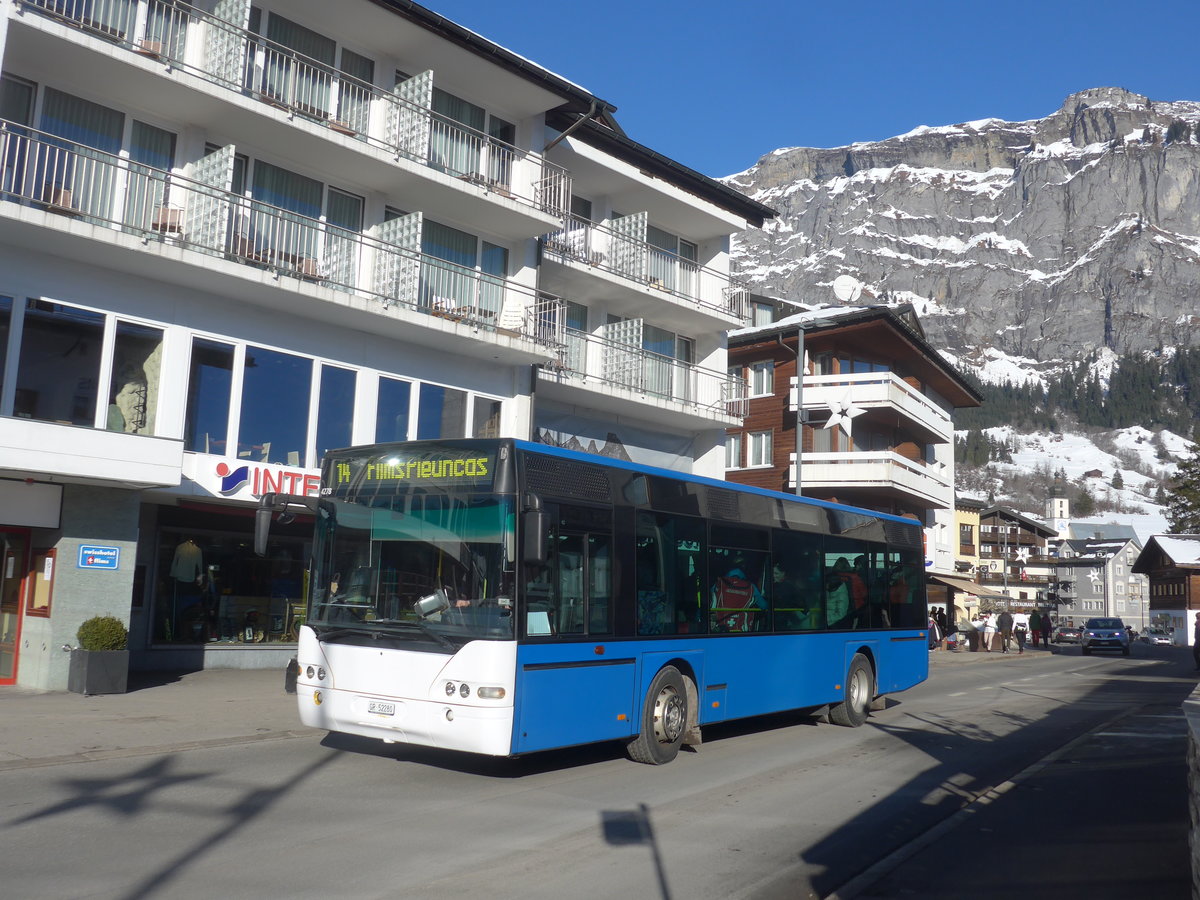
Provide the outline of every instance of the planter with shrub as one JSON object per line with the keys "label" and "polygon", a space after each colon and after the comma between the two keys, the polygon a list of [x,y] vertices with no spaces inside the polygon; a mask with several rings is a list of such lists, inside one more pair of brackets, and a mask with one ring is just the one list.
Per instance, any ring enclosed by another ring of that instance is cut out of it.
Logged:
{"label": "planter with shrub", "polygon": [[97,616],[83,621],[77,632],[78,647],[71,649],[68,687],[70,691],[87,695],[121,693],[126,692],[129,661],[129,654],[127,649],[128,631],[120,620],[112,616]]}

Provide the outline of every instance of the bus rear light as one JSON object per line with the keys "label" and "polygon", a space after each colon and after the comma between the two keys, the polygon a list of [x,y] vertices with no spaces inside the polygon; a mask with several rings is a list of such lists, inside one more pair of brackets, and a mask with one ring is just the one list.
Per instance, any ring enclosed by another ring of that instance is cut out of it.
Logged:
{"label": "bus rear light", "polygon": [[478,697],[482,699],[502,699],[506,696],[506,691],[504,687],[488,686],[478,688],[477,693]]}

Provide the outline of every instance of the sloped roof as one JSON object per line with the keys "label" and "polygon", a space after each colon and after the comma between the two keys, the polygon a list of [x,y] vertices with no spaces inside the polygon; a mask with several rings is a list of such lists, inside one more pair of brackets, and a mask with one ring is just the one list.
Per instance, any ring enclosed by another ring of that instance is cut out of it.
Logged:
{"label": "sloped roof", "polygon": [[1189,568],[1200,568],[1200,535],[1161,534],[1152,536],[1130,570],[1138,574],[1147,574],[1147,569],[1142,563],[1156,558],[1160,553],[1172,562],[1176,567]]}

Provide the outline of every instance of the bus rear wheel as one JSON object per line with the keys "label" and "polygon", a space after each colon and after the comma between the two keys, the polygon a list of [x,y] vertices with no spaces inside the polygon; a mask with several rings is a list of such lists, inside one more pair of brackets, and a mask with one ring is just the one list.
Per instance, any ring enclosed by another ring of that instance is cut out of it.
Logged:
{"label": "bus rear wheel", "polygon": [[643,707],[640,734],[627,745],[627,752],[632,760],[651,765],[660,765],[670,762],[677,756],[688,722],[688,697],[683,675],[674,666],[667,666],[658,672],[650,686]]}
{"label": "bus rear wheel", "polygon": [[871,665],[863,654],[857,652],[851,661],[846,679],[843,701],[830,707],[829,716],[833,723],[847,727],[858,727],[866,722],[874,692],[874,679]]}

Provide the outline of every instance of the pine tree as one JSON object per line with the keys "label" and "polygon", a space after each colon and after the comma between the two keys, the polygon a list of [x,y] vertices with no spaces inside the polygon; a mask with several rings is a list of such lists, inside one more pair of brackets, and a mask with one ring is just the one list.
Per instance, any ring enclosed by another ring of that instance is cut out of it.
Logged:
{"label": "pine tree", "polygon": [[1072,501],[1073,513],[1081,517],[1087,517],[1091,515],[1095,512],[1096,506],[1095,498],[1085,483],[1081,482],[1078,487],[1076,494]]}
{"label": "pine tree", "polygon": [[1111,481],[1111,487],[1115,490],[1120,490],[1124,488],[1124,481],[1120,469],[1116,469]]}
{"label": "pine tree", "polygon": [[1171,532],[1179,534],[1200,534],[1200,453],[1196,453],[1180,464],[1175,475],[1170,482],[1166,514]]}

